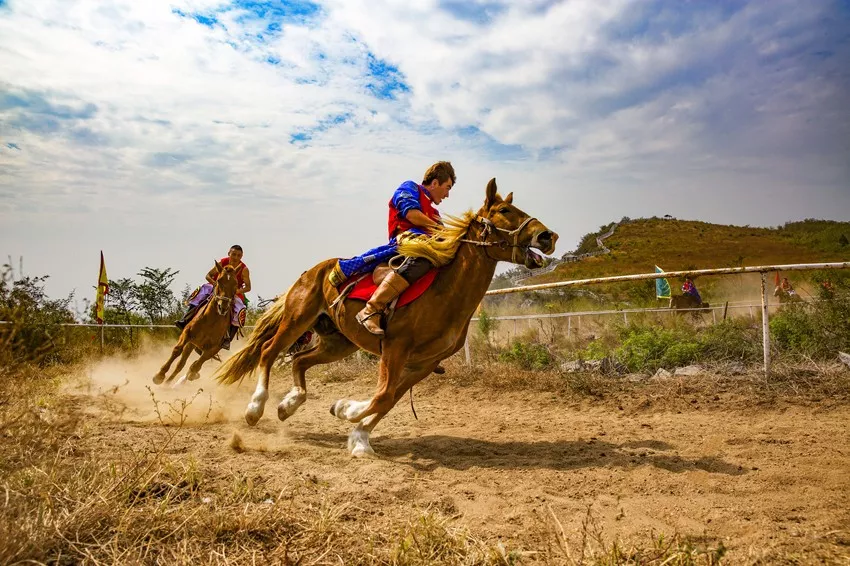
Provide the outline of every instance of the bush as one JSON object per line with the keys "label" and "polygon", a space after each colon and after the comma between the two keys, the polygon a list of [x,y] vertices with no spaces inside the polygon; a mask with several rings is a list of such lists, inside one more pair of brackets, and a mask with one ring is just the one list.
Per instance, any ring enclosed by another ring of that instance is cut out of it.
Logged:
{"label": "bush", "polygon": [[701,358],[706,361],[710,360],[719,362],[728,361],[754,362],[760,360],[762,355],[761,335],[759,329],[753,327],[744,319],[730,319],[700,330],[699,339],[703,347]]}
{"label": "bush", "polygon": [[0,319],[6,323],[0,325],[0,348],[3,358],[0,362],[3,365],[27,363],[46,365],[71,362],[77,359],[79,352],[66,338],[61,323],[74,323],[74,317],[69,308],[73,295],[57,300],[48,299],[44,290],[44,282],[48,277],[25,277],[15,280],[10,267],[6,265],[0,275]]}
{"label": "bush", "polygon": [[698,360],[703,350],[703,345],[699,343],[693,333],[683,328],[673,330],[661,327],[654,327],[628,326],[623,329],[622,334],[624,338],[622,344],[615,352],[615,357],[631,371],[654,371],[661,367],[672,367],[686,365]]}
{"label": "bush", "polygon": [[522,369],[529,370],[542,370],[553,366],[555,361],[553,357],[545,345],[538,343],[519,339],[513,341],[507,350],[500,353],[499,358],[502,361],[515,364]]}

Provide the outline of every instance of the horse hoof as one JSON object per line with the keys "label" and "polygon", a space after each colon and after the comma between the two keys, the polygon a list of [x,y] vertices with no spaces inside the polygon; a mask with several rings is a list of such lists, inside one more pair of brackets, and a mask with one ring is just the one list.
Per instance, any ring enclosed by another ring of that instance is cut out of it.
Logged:
{"label": "horse hoof", "polygon": [[199,372],[192,372],[190,371],[186,376],[186,378],[190,381],[194,381],[200,378],[201,377]]}
{"label": "horse hoof", "polygon": [[351,452],[351,456],[355,458],[376,458],[378,457],[374,450],[370,446],[364,447],[360,445],[356,445]]}
{"label": "horse hoof", "polygon": [[332,403],[332,404],[329,409],[329,411],[331,415],[336,417],[337,415],[336,410],[337,406],[340,402],[339,400]]}
{"label": "horse hoof", "polygon": [[250,403],[246,411],[245,416],[246,421],[248,425],[252,426],[256,425],[262,416],[263,412],[262,407],[257,407],[254,403]]}
{"label": "horse hoof", "polygon": [[161,384],[165,379],[165,375],[160,373],[156,374],[153,378],[153,383],[157,385]]}

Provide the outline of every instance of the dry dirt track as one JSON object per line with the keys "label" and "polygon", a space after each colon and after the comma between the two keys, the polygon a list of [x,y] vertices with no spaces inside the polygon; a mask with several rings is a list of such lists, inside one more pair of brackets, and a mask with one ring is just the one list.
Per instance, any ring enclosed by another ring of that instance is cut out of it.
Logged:
{"label": "dry dirt track", "polygon": [[[153,388],[163,413],[167,403],[205,389],[186,411],[190,418],[169,450],[176,458],[195,458],[208,477],[242,475],[266,486],[270,497],[297,484],[306,496],[319,497],[333,505],[349,505],[376,521],[408,517],[418,510],[430,508],[453,517],[479,538],[522,551],[540,550],[552,541],[551,507],[576,545],[588,507],[608,540],[645,540],[649,533],[679,534],[725,544],[729,563],[777,562],[797,557],[800,563],[850,563],[850,408],[846,404],[776,403],[760,406],[734,395],[660,402],[650,390],[592,402],[545,391],[504,391],[452,384],[452,375],[464,370],[452,364],[446,377],[432,376],[414,392],[419,420],[414,419],[406,398],[376,429],[371,443],[382,459],[353,460],[344,449],[350,426],[330,416],[328,406],[339,397],[367,398],[374,383],[364,376],[335,380],[333,368],[308,374],[309,400],[286,424],[276,420],[276,403],[289,388],[289,376],[275,379],[265,415],[256,427],[248,428],[241,416],[254,384],[220,389],[206,376],[178,391]],[[113,362],[94,369],[87,412],[93,416],[91,442],[106,455],[139,448],[162,434],[146,385],[156,362]],[[230,445],[235,432],[245,448],[238,453]]]}

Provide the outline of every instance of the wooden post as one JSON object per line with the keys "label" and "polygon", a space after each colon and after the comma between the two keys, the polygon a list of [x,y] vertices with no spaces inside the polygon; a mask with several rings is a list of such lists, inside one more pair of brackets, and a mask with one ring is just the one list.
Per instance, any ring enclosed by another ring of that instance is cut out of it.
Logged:
{"label": "wooden post", "polygon": [[572,317],[568,316],[567,319],[568,320],[567,337],[569,339],[571,335],[571,321]]}
{"label": "wooden post", "polygon": [[100,354],[102,355],[104,351],[104,326],[105,325],[101,324],[100,329]]}
{"label": "wooden post", "polygon": [[770,366],[770,338],[769,334],[768,293],[768,287],[766,283],[766,273],[762,272],[761,277],[762,305],[762,319],[763,341],[764,368],[765,376],[769,376]]}
{"label": "wooden post", "polygon": [[468,331],[465,340],[464,348],[465,354],[465,361],[467,366],[471,366],[471,355],[469,341],[469,336]]}
{"label": "wooden post", "polygon": [[727,317],[728,307],[728,302],[727,300],[724,304],[723,311],[723,320],[725,321]]}

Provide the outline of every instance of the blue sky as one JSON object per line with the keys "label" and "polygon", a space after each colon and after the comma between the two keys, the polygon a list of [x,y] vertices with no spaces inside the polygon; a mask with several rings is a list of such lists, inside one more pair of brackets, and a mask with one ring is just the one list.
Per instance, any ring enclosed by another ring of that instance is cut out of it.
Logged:
{"label": "blue sky", "polygon": [[236,241],[244,246],[257,293],[268,298],[284,290],[299,273],[323,258],[356,254],[384,239],[386,203],[393,189],[406,179],[418,180],[430,162],[449,158],[458,169],[458,186],[440,210],[454,214],[479,205],[490,176],[523,207],[561,234],[559,254],[569,251],[583,234],[622,216],[672,215],[721,223],[773,225],[805,217],[850,219],[850,10],[844,1],[709,2],[590,0],[466,1],[442,0],[390,1],[162,0],[4,0],[0,10],[0,253],[23,259],[29,274],[50,274],[49,293],[88,295],[103,248],[111,277],[131,276],[145,265],[180,269],[179,284],[200,282],[210,263]]}

